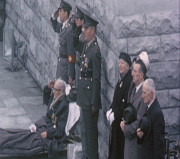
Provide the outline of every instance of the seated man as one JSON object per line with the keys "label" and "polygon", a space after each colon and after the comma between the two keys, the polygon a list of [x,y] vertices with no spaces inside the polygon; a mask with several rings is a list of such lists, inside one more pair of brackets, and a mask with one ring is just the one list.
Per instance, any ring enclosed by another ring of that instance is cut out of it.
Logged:
{"label": "seated man", "polygon": [[[47,151],[50,156],[53,154],[54,156],[57,152],[61,151],[63,142],[66,139],[65,128],[68,116],[68,103],[66,99],[65,90],[65,83],[63,80],[59,79],[56,82],[50,81],[48,85],[44,87],[44,92],[43,99],[44,103],[48,105],[46,116],[44,116],[39,120],[35,123],[35,126],[31,127],[31,131],[27,130],[17,129],[0,129],[0,154],[17,155],[33,155],[43,151]],[[52,92],[50,91],[53,90]]]}

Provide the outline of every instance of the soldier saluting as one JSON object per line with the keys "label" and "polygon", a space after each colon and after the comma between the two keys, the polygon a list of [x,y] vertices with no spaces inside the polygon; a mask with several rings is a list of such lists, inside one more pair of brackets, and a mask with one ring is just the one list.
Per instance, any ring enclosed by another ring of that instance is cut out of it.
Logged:
{"label": "soldier saluting", "polygon": [[78,80],[80,76],[80,59],[83,48],[85,43],[84,38],[84,34],[82,32],[82,26],[83,26],[85,21],[84,17],[84,13],[88,13],[88,11],[83,8],[79,6],[76,6],[75,20],[76,28],[74,32],[74,37],[73,42],[76,53],[76,65],[75,63],[76,77],[75,82],[76,88],[78,84]]}
{"label": "soldier saluting", "polygon": [[[63,79],[63,80],[71,85],[75,77],[75,66],[76,56],[73,44],[73,32],[72,25],[70,25],[69,18],[70,12],[72,9],[71,5],[63,0],[62,0],[60,4],[60,7],[55,12],[51,19],[52,26],[55,32],[59,33],[59,53],[57,70],[56,74],[56,78],[62,77],[60,78]],[[57,19],[59,15],[60,17],[60,24]]]}
{"label": "soldier saluting", "polygon": [[[86,145],[81,145],[86,147],[86,152],[84,152],[87,158],[90,159],[98,159],[98,129],[97,125],[98,119],[99,109],[101,109],[101,101],[100,97],[101,83],[100,84],[101,76],[101,55],[99,46],[95,35],[96,27],[98,23],[98,21],[93,17],[87,14],[84,15],[85,20],[85,24],[83,26],[83,31],[86,44],[85,45],[83,49],[81,57],[80,70],[80,75],[78,83],[78,85],[77,104],[81,107],[82,113],[85,129],[85,133]],[[82,144],[84,143],[82,140]]]}

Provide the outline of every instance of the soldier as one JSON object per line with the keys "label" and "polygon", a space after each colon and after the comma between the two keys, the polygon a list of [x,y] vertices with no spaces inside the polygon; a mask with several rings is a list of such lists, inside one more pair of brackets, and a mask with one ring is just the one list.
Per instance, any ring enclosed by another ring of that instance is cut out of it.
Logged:
{"label": "soldier", "polygon": [[101,109],[101,101],[100,97],[101,83],[100,84],[101,76],[101,55],[99,46],[95,35],[96,29],[96,27],[98,23],[93,17],[85,14],[84,16],[85,18],[84,30],[83,31],[85,37],[85,41],[86,43],[83,49],[82,54],[80,68],[80,75],[78,83],[78,85],[77,104],[81,107],[82,113],[85,129],[85,139],[86,143],[84,142],[84,138],[82,138],[82,147],[86,146],[85,154],[88,159],[98,159],[98,129],[97,125],[98,119],[99,109]]}
{"label": "soldier", "polygon": [[[75,77],[75,65],[76,57],[74,48],[73,43],[73,30],[71,25],[70,24],[69,18],[70,12],[72,8],[70,4],[62,0],[60,4],[60,7],[56,10],[54,14],[51,18],[51,20],[54,31],[59,33],[59,53],[57,70],[56,74],[56,78],[57,78],[61,77],[63,80],[67,82],[71,85],[73,84],[73,81]],[[57,20],[58,14],[59,13],[61,23],[60,24]]]}
{"label": "soldier", "polygon": [[74,33],[74,37],[73,41],[74,47],[76,51],[76,62],[75,66],[76,74],[76,78],[75,82],[76,88],[78,84],[78,80],[80,76],[80,58],[84,45],[85,41],[84,43],[84,37],[82,31],[82,27],[84,24],[84,12],[88,13],[89,12],[85,10],[85,9],[78,6],[77,5],[76,10],[75,18],[76,28]]}

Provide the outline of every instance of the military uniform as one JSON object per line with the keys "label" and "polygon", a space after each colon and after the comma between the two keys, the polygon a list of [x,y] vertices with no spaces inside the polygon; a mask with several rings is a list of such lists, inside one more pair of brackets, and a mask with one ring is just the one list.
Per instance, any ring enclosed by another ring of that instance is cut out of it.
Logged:
{"label": "military uniform", "polygon": [[[82,26],[77,26],[74,32],[74,37],[73,41],[74,47],[76,51],[76,62],[75,67],[76,75],[75,84],[77,88],[78,85],[78,80],[80,76],[80,60],[81,54],[84,46],[84,42],[85,44],[83,37],[84,39],[82,32]],[[76,8],[76,12],[75,17],[76,19],[80,18],[82,21],[84,18],[84,12],[88,12],[88,11],[81,7],[77,6]]]}
{"label": "military uniform", "polygon": [[80,71],[80,75],[78,83],[78,85],[77,104],[81,107],[83,119],[84,120],[86,145],[86,151],[85,153],[88,158],[89,159],[98,159],[98,129],[97,125],[98,119],[98,113],[97,113],[93,115],[91,114],[92,106],[94,106],[99,110],[101,107],[101,100],[100,95],[101,85],[100,81],[101,75],[101,55],[99,47],[97,41],[96,37],[86,49],[87,44],[84,47],[83,52],[81,58]]}
{"label": "military uniform", "polygon": [[[58,23],[56,19],[51,18],[51,21],[54,31],[59,33],[59,48],[58,65],[57,67],[56,78],[62,77],[61,78],[67,83],[70,76],[73,80],[75,77],[75,67],[76,55],[73,44],[73,31],[72,26],[69,21],[64,22],[64,25]],[[63,5],[61,3],[60,7],[63,8],[65,3],[66,2],[62,1]]]}

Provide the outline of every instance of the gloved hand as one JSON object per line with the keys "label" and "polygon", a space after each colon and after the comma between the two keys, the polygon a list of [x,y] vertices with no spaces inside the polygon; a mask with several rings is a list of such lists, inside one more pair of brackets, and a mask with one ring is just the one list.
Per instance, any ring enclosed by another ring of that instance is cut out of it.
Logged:
{"label": "gloved hand", "polygon": [[114,112],[112,112],[109,117],[110,126],[112,124],[115,119],[114,116]]}
{"label": "gloved hand", "polygon": [[106,117],[109,122],[109,117],[112,112],[112,108],[106,112]]}

